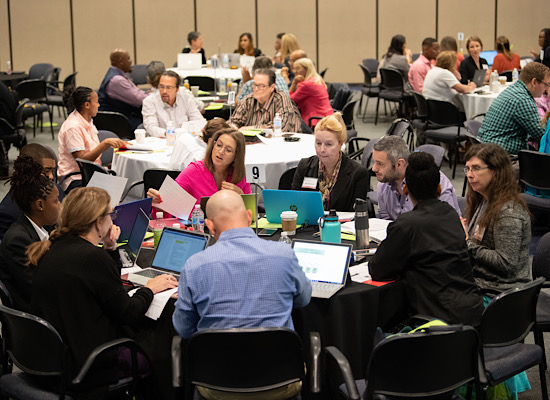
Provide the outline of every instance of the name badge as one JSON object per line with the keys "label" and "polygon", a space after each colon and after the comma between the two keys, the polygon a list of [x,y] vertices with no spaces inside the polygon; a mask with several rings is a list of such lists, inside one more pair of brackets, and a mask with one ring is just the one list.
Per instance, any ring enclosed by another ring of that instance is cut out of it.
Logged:
{"label": "name badge", "polygon": [[488,65],[487,64],[483,64],[483,66],[482,66],[484,70],[487,70],[488,69]]}
{"label": "name badge", "polygon": [[302,188],[311,189],[316,189],[318,180],[317,178],[309,177],[304,177]]}

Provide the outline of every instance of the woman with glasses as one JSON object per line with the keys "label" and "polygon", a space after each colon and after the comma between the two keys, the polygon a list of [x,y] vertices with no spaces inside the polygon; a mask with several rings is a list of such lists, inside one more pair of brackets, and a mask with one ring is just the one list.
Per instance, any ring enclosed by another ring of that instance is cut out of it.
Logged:
{"label": "woman with glasses", "polygon": [[43,166],[28,156],[20,156],[15,160],[13,175],[7,180],[10,182],[13,199],[23,213],[17,219],[11,226],[4,236],[0,246],[0,278],[10,292],[13,303],[13,307],[19,310],[28,312],[30,307],[32,278],[32,271],[27,265],[27,257],[25,253],[27,246],[33,243],[48,239],[49,235],[44,226],[54,225],[56,223],[60,206],[58,189],[50,177],[45,174]]}
{"label": "woman with glasses", "polygon": [[[57,227],[46,240],[31,245],[27,252],[30,266],[35,267],[32,288],[31,312],[43,318],[54,326],[69,349],[73,374],[81,368],[93,349],[102,344],[121,337],[131,336],[134,331],[129,326],[139,321],[148,309],[155,293],[177,287],[177,281],[171,275],[161,275],[152,279],[130,297],[122,284],[120,277],[120,259],[116,244],[120,230],[112,221],[116,216],[110,205],[110,196],[103,188],[84,187],[73,190],[64,200]],[[85,384],[91,387],[108,384],[117,378],[117,371],[126,370],[121,365],[128,359],[127,354],[122,350],[117,353],[104,355],[92,368],[90,378]],[[139,358],[142,373],[146,369]],[[92,398],[103,398],[98,394]]]}
{"label": "woman with glasses", "polygon": [[[179,185],[196,199],[196,204],[200,204],[200,198],[210,196],[220,190],[232,190],[239,194],[251,194],[250,184],[246,182],[245,155],[245,141],[242,133],[233,128],[224,128],[217,132],[207,147],[205,156],[202,161],[192,162],[184,169],[175,180]],[[162,209],[162,200],[158,191],[150,188],[147,195],[153,198],[153,203],[156,208]]]}

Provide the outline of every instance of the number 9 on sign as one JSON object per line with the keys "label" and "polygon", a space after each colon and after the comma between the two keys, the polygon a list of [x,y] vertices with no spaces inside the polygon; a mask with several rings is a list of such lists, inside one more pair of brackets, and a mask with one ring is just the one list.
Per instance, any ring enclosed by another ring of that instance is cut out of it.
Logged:
{"label": "number 9 on sign", "polygon": [[261,164],[257,165],[251,165],[247,164],[246,167],[246,174],[247,182],[250,183],[264,183],[266,182],[265,169],[265,165]]}

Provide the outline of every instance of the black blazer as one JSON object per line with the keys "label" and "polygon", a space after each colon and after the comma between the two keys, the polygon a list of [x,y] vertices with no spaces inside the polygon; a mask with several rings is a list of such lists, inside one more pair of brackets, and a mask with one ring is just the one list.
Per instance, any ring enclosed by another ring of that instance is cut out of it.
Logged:
{"label": "black blazer", "polygon": [[[459,72],[461,75],[461,83],[466,84],[474,78],[475,71],[478,69],[476,64],[474,60],[469,56],[460,63]],[[480,57],[479,61],[480,63],[481,69],[483,69],[483,65],[489,65],[486,59]]]}
{"label": "black blazer", "polygon": [[[338,177],[329,201],[329,209],[335,209],[338,211],[353,211],[356,198],[365,199],[369,188],[369,175],[367,170],[355,161],[351,160],[343,153],[342,161]],[[295,173],[292,185],[292,190],[314,190],[312,189],[306,189],[302,188],[303,181],[305,177],[319,178],[319,160],[317,156],[313,156],[309,158],[305,158],[300,161]],[[320,190],[318,182],[315,190]]]}
{"label": "black blazer", "polygon": [[25,215],[21,214],[6,233],[0,245],[0,278],[6,286],[12,297],[14,308],[23,311],[29,311],[31,298],[32,275],[32,270],[26,266],[27,258],[25,253],[27,246],[40,240],[38,235],[31,223]]}

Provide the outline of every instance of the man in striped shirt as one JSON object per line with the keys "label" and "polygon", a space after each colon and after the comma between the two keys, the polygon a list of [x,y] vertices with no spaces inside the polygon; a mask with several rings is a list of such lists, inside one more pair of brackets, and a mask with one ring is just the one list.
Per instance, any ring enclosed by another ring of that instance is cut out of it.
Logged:
{"label": "man in striped shirt", "polygon": [[276,113],[279,113],[282,120],[282,132],[301,132],[301,122],[300,112],[287,93],[283,93],[275,88],[275,72],[270,69],[260,69],[255,71],[252,87],[253,93],[244,98],[239,104],[230,120],[230,124],[238,129],[259,128],[273,128],[273,123]]}

